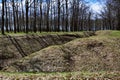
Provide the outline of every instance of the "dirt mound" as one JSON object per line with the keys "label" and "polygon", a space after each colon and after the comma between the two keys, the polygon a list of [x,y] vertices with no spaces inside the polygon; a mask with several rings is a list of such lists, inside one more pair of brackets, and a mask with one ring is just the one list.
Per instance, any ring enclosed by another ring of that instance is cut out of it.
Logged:
{"label": "dirt mound", "polygon": [[75,34],[65,34],[63,35],[46,35],[42,36],[38,35],[33,35],[17,36],[11,36],[5,35],[7,36],[1,36],[0,39],[0,70],[6,66],[7,66],[16,60],[17,60],[29,55],[42,49],[52,45],[60,45],[70,41],[74,39],[84,37],[83,35]]}
{"label": "dirt mound", "polygon": [[26,57],[22,59],[15,62],[9,66],[5,68],[4,67],[4,71],[17,72],[58,72],[75,71],[89,71],[93,72],[98,71],[120,71],[120,39],[112,39],[112,38],[108,40],[102,39],[99,40],[95,38],[94,39],[90,38],[84,38],[82,39],[78,39],[70,42],[63,45],[55,46],[51,46],[47,48],[41,50]]}

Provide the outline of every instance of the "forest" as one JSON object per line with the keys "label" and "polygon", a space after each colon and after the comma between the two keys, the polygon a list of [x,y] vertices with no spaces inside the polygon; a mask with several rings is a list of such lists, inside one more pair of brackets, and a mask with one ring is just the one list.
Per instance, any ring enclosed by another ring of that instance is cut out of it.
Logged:
{"label": "forest", "polygon": [[104,3],[103,9],[99,12],[101,13],[94,13],[93,9],[92,11],[89,4],[88,6],[88,2],[84,0],[2,0],[0,4],[0,28],[2,34],[5,34],[5,32],[15,32],[13,33],[22,32],[26,32],[24,33],[33,32],[61,32],[59,31],[65,32],[86,31],[105,30],[120,30],[120,1],[118,0],[105,0]]}
{"label": "forest", "polygon": [[0,80],[120,80],[120,0],[0,0]]}

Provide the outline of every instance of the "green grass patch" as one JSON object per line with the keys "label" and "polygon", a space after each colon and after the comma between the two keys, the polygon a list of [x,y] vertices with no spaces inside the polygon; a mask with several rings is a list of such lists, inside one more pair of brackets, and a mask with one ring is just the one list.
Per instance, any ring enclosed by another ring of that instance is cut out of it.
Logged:
{"label": "green grass patch", "polygon": [[114,30],[99,30],[101,31],[96,31],[97,36],[92,36],[92,38],[102,39],[115,38],[120,38],[120,31]]}
{"label": "green grass patch", "polygon": [[[15,36],[19,36],[30,35],[42,35],[40,36],[45,35],[54,35],[58,34],[58,35],[71,34],[83,34],[82,30],[81,32],[43,32],[39,33],[41,32],[35,32],[37,33],[31,32],[27,33],[27,34],[23,32],[15,33],[13,32],[5,33],[5,35]],[[1,33],[0,35],[2,35]]]}
{"label": "green grass patch", "polygon": [[113,37],[120,37],[120,31],[111,31],[110,36]]}
{"label": "green grass patch", "polygon": [[120,72],[108,72],[102,71],[100,72],[48,72],[34,73],[29,73],[21,72],[17,73],[19,72],[13,72],[15,73],[11,72],[13,73],[7,72],[0,72],[0,75],[11,76],[49,76],[50,75],[55,76],[59,76],[57,75],[65,77],[68,76],[72,76],[70,77],[78,75],[82,77],[96,77],[94,76],[99,77],[97,76],[101,77],[99,76],[103,77],[101,76],[109,77],[113,77],[120,76]]}

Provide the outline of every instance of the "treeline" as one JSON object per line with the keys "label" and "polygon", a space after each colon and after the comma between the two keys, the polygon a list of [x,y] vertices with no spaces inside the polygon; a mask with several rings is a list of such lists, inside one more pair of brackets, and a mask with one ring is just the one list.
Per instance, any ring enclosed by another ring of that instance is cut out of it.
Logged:
{"label": "treeline", "polygon": [[[101,26],[98,28],[105,30],[120,30],[120,0],[106,0],[105,5],[103,8],[103,10],[101,12],[96,18],[97,25]],[[97,18],[100,17],[99,19]]]}
{"label": "treeline", "polygon": [[47,31],[45,32],[55,31],[59,32],[60,31],[75,31],[86,30],[90,30],[91,23],[91,19],[92,15],[89,9],[90,9],[89,6],[86,5],[84,1],[80,0],[72,0],[74,1],[66,0],[45,0],[47,1],[41,0],[25,0],[25,3],[24,0],[18,1],[20,0],[2,0],[2,17],[1,19],[2,23],[2,33],[4,33],[3,31],[6,30],[4,31],[10,32],[14,31],[15,33],[18,32],[27,32],[25,33],[31,32],[35,32],[40,31],[38,32]]}
{"label": "treeline", "polygon": [[[118,4],[117,0],[112,0],[114,1],[108,2],[111,0],[106,1],[106,6],[101,12],[101,14],[97,14],[94,18],[94,16],[93,12],[84,0],[2,0],[1,7],[0,21],[0,25],[2,34],[3,34],[6,32],[15,32],[13,33],[22,32],[26,32],[24,33],[33,32],[40,32],[44,31],[49,32],[57,31],[55,32],[64,31],[66,32],[71,31],[76,31],[91,30],[110,29],[119,29],[120,22],[119,18],[120,12],[120,8],[118,11],[119,5],[120,1]],[[115,8],[115,9],[111,9],[113,8]],[[112,5],[112,8],[111,7]]]}

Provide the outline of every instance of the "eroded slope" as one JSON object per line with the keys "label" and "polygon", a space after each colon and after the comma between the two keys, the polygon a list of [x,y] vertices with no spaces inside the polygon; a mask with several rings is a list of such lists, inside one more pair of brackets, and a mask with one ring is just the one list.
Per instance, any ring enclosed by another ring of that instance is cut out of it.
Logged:
{"label": "eroded slope", "polygon": [[4,71],[17,72],[58,72],[75,71],[93,71],[91,72],[98,71],[120,71],[120,38],[108,38],[110,37],[99,38],[99,35],[98,37],[94,37],[78,39],[62,45],[56,46],[51,46],[47,48],[41,50],[26,57],[22,59],[15,62],[9,66],[5,68],[4,67]]}
{"label": "eroded slope", "polygon": [[29,55],[42,49],[52,45],[58,45],[63,44],[77,38],[85,37],[83,35],[77,34],[67,34],[59,35],[55,34],[57,35],[46,35],[42,36],[38,35],[32,35],[16,36],[11,36],[7,35],[3,36],[0,37],[0,70],[5,67],[10,65],[13,62],[24,57]]}

